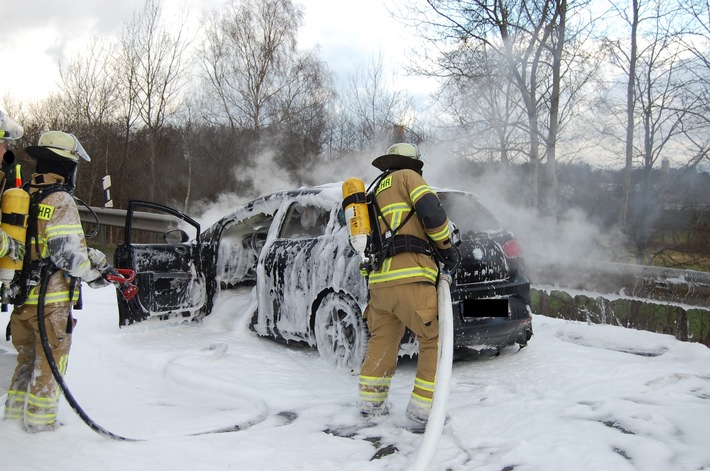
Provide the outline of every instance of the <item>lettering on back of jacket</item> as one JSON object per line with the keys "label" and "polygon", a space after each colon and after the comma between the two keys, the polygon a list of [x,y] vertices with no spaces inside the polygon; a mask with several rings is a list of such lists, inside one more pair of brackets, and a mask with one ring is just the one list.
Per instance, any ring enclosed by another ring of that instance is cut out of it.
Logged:
{"label": "lettering on back of jacket", "polygon": [[38,219],[43,220],[50,220],[53,214],[54,208],[55,210],[54,206],[49,205],[45,204],[39,204],[38,207]]}
{"label": "lettering on back of jacket", "polygon": [[377,188],[376,193],[377,194],[392,186],[392,175],[390,175],[382,179]]}

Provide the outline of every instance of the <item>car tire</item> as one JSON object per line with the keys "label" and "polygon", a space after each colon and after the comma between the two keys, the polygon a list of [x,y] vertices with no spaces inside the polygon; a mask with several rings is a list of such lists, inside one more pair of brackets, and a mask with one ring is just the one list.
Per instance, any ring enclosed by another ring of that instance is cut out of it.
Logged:
{"label": "car tire", "polygon": [[348,296],[336,293],[328,293],[322,299],[315,312],[314,327],[314,332],[317,349],[319,353],[324,359],[337,367],[342,367],[352,369],[359,369],[365,354],[368,337],[367,329],[361,314],[360,308],[356,302]]}

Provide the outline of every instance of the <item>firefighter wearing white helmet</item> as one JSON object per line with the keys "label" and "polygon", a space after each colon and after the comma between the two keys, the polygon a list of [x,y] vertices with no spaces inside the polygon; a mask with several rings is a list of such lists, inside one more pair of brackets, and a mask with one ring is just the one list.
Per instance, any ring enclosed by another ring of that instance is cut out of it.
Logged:
{"label": "firefighter wearing white helmet", "polygon": [[87,280],[90,287],[102,287],[109,283],[101,276],[110,268],[104,255],[97,250],[87,248],[78,210],[73,195],[78,160],[90,161],[89,156],[73,134],[51,130],[42,134],[36,146],[27,147],[26,152],[36,160],[35,172],[30,183],[25,186],[37,208],[30,219],[27,237],[33,273],[44,273],[44,278],[30,290],[26,300],[17,302],[11,316],[10,328],[13,344],[18,351],[17,366],[9,387],[4,412],[4,418],[21,420],[24,429],[29,432],[53,431],[57,426],[56,417],[59,401],[59,389],[44,354],[38,331],[38,306],[40,285],[47,284],[43,307],[46,329],[54,361],[63,375],[66,370],[72,335],[75,323],[70,310],[79,297],[80,279]]}
{"label": "firefighter wearing white helmet", "polygon": [[[24,133],[23,127],[2,110],[0,110],[0,144],[2,144],[6,141],[12,141],[20,139]],[[3,148],[3,152],[7,149]]]}
{"label": "firefighter wearing white helmet", "polygon": [[[24,133],[22,126],[13,119],[4,111],[0,109],[0,156],[2,159],[2,167],[0,170],[0,195],[3,194],[6,188],[7,177],[14,174],[14,170],[12,166],[14,159],[14,153],[8,149],[9,142],[15,141],[21,138]],[[0,228],[0,258],[7,256],[14,262],[23,259],[25,251],[24,248],[24,242],[16,240]]]}
{"label": "firefighter wearing white helmet", "polygon": [[436,194],[422,177],[423,160],[418,147],[409,143],[398,143],[389,147],[386,153],[371,163],[383,172],[374,191],[375,205],[379,207],[378,214],[379,227],[372,227],[373,231],[381,231],[383,240],[387,239],[387,249],[381,256],[382,261],[368,275],[369,301],[364,314],[370,333],[366,356],[360,370],[358,405],[362,416],[366,418],[389,413],[387,400],[390,384],[396,368],[400,342],[406,327],[416,334],[419,345],[416,377],[406,412],[407,417],[423,424],[427,422],[432,403],[438,355],[438,312],[436,286],[438,266],[432,255],[432,245],[445,255],[445,266],[455,265],[448,218]]}

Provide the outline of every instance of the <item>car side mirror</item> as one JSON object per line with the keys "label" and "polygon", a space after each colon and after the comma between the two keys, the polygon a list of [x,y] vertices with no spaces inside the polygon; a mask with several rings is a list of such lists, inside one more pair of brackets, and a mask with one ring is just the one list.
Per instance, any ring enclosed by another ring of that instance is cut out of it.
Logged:
{"label": "car side mirror", "polygon": [[184,230],[180,229],[174,229],[168,231],[164,233],[163,238],[165,242],[172,245],[176,245],[187,242],[189,240],[189,236]]}

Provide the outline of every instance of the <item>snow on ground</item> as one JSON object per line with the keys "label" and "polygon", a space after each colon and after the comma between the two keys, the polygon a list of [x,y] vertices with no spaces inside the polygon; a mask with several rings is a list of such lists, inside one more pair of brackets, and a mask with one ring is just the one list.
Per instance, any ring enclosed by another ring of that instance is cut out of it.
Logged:
{"label": "snow on ground", "polygon": [[[289,347],[255,336],[247,327],[251,291],[245,290],[221,296],[214,314],[202,324],[160,326],[145,324],[118,329],[115,296],[110,287],[97,290],[84,289],[84,310],[74,312],[78,320],[66,381],[75,398],[92,420],[113,433],[140,441],[119,441],[106,438],[89,429],[63,400],[58,414],[63,425],[57,432],[27,435],[16,421],[0,421],[0,458],[4,470],[289,470],[407,470],[422,437],[397,427],[406,406],[415,371],[414,361],[403,360],[393,381],[391,395],[394,414],[358,437],[346,438],[324,433],[324,429],[359,424],[355,405],[357,376],[346,370],[336,370],[319,357],[315,350]],[[583,470],[710,470],[710,350],[703,345],[678,342],[673,337],[615,327],[563,321],[535,315],[533,321],[535,335],[526,349],[511,348],[497,358],[455,363],[448,408],[451,417],[430,470],[532,471]],[[381,436],[380,445],[395,444],[399,452],[370,461],[377,448],[364,437]],[[246,430],[228,433],[192,435],[252,420],[260,422]],[[14,351],[10,342],[1,342],[0,350]],[[2,313],[0,322],[6,322],[10,314]]]}

